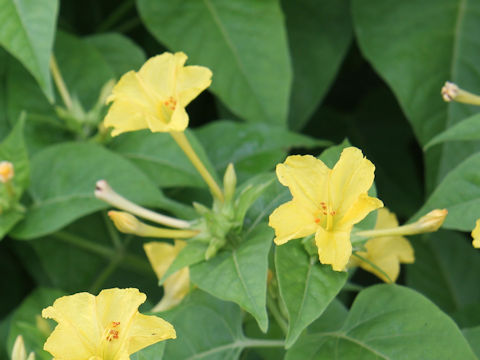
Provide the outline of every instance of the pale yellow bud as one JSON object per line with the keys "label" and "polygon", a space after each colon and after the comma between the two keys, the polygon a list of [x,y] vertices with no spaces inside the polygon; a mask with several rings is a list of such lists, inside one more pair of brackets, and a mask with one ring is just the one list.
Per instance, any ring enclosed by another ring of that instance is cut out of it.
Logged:
{"label": "pale yellow bud", "polygon": [[134,216],[127,212],[115,211],[109,211],[108,215],[114,223],[115,227],[121,232],[123,233],[136,235],[144,237],[167,238],[191,238],[198,234],[198,230],[175,230],[157,227],[146,224],[140,221]]}
{"label": "pale yellow bud", "polygon": [[477,95],[464,90],[460,88],[455,84],[447,81],[441,90],[441,94],[444,101],[448,102],[453,101],[461,103],[469,104],[474,105],[480,105],[480,96]]}
{"label": "pale yellow bud", "polygon": [[115,225],[118,230],[123,233],[132,234],[136,234],[138,231],[140,223],[138,219],[134,216],[130,214],[125,212],[115,211],[108,211],[108,215]]}
{"label": "pale yellow bud", "polygon": [[357,232],[355,235],[365,238],[388,236],[399,235],[399,236],[414,235],[425,233],[434,232],[438,230],[442,225],[448,213],[448,209],[435,209],[423,216],[417,221],[413,223],[401,226],[382,229],[377,229]]}
{"label": "pale yellow bud", "polygon": [[12,351],[12,360],[26,360],[27,357],[26,350],[23,339],[22,335],[18,335],[15,341]]}
{"label": "pale yellow bud", "polygon": [[229,163],[225,172],[224,177],[224,193],[225,199],[226,201],[230,201],[234,196],[237,181],[236,174],[234,167],[232,163]]}
{"label": "pale yellow bud", "polygon": [[418,227],[421,232],[434,232],[438,230],[442,225],[448,213],[448,209],[435,209],[422,217],[415,223]]}
{"label": "pale yellow bud", "polygon": [[441,90],[441,94],[444,101],[449,102],[453,100],[454,100],[458,93],[459,89],[457,85],[451,82],[447,81]]}
{"label": "pale yellow bud", "polygon": [[1,161],[0,164],[0,182],[5,183],[14,177],[14,167],[12,163],[8,161]]}
{"label": "pale yellow bud", "polygon": [[37,327],[40,331],[43,334],[47,337],[50,335],[53,329],[50,326],[49,322],[45,319],[43,318],[39,315],[37,315],[35,319],[36,321],[36,325]]}

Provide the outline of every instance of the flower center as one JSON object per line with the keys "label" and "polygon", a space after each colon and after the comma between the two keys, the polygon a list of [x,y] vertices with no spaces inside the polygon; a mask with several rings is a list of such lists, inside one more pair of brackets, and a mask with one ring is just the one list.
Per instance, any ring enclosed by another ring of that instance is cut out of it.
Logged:
{"label": "flower center", "polygon": [[159,107],[160,118],[166,122],[164,123],[168,123],[170,120],[174,111],[175,111],[177,104],[177,100],[176,100],[171,96],[165,100],[160,102]]}
{"label": "flower center", "polygon": [[119,338],[119,328],[120,322],[112,322],[110,326],[106,328],[106,337],[105,337],[108,342],[110,342]]}
{"label": "flower center", "polygon": [[336,211],[332,209],[324,202],[320,202],[320,208],[317,213],[314,220],[315,223],[320,225],[321,224],[327,229],[325,230],[330,230],[333,226],[333,218],[336,214]]}

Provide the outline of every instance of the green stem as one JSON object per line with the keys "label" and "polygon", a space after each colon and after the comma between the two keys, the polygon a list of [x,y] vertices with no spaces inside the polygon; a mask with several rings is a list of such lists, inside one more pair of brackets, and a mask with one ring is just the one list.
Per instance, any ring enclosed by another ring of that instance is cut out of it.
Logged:
{"label": "green stem", "polygon": [[170,132],[170,134],[197,170],[204,180],[209,187],[211,192],[213,196],[219,200],[220,202],[224,202],[224,196],[223,192],[212,176],[196,153],[184,133],[185,132]]}
{"label": "green stem", "polygon": [[113,244],[114,245],[116,249],[123,249],[123,245],[118,232],[108,217],[108,216],[105,211],[102,211],[102,215],[107,231],[108,232]]}
{"label": "green stem", "polygon": [[65,232],[60,231],[51,235],[60,240],[101,256],[107,259],[120,258],[120,266],[130,269],[142,274],[151,275],[152,273],[150,266],[146,262],[134,255],[129,254],[125,254],[122,252],[117,251],[108,247],[91,242],[79,236]]}
{"label": "green stem", "polygon": [[134,1],[131,0],[127,0],[116,8],[97,28],[97,32],[102,32],[106,31],[112,27],[115,24],[134,7]]}
{"label": "green stem", "polygon": [[65,106],[68,110],[72,110],[72,100],[62,76],[57,63],[54,55],[53,54],[50,60],[50,68],[53,79],[61,96]]}
{"label": "green stem", "polygon": [[288,323],[287,323],[278,307],[277,303],[275,301],[272,297],[267,295],[267,306],[271,313],[273,317],[285,335],[288,331]]}
{"label": "green stem", "polygon": [[136,17],[134,18],[124,22],[120,25],[115,28],[115,32],[122,33],[126,33],[130,31],[136,27],[142,24],[139,18]]}
{"label": "green stem", "polygon": [[247,338],[243,341],[244,347],[256,348],[275,347],[283,347],[286,345],[285,344],[284,340],[271,340],[255,339]]}
{"label": "green stem", "polygon": [[363,290],[364,288],[363,286],[349,282],[347,282],[342,289],[342,291],[346,291],[359,292]]}
{"label": "green stem", "polygon": [[116,269],[119,266],[121,258],[119,257],[111,260],[105,269],[99,275],[91,286],[89,290],[90,293],[94,294],[98,293],[101,289],[103,285],[103,284],[108,278]]}

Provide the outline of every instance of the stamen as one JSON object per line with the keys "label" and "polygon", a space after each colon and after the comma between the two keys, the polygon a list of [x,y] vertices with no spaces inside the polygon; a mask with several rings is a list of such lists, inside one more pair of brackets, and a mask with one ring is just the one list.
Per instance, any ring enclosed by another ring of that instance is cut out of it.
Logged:
{"label": "stamen", "polygon": [[106,329],[108,331],[106,336],[106,340],[110,342],[114,340],[119,338],[119,330],[113,329],[120,325],[120,322],[112,322],[111,327]]}

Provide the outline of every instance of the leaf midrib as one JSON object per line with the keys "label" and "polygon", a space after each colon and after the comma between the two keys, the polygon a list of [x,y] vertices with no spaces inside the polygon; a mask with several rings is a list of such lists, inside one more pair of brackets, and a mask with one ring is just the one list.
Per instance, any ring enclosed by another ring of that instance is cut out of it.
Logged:
{"label": "leaf midrib", "polygon": [[312,264],[310,261],[306,277],[305,285],[301,303],[299,308],[297,312],[297,315],[294,322],[292,324],[290,328],[289,335],[298,322],[300,318],[299,313],[300,315],[303,310],[303,308],[305,303],[308,287],[309,289],[309,284],[311,277]]}
{"label": "leaf midrib", "polygon": [[240,60],[237,50],[234,46],[232,42],[215,9],[210,0],[203,0],[205,6],[212,18],[212,19],[217,26],[221,35],[224,39],[227,46],[230,50],[246,83],[252,94],[254,94],[253,98],[261,111],[268,120],[270,117],[263,106],[263,105],[259,100],[258,94],[256,93],[255,88],[251,83],[243,64]]}
{"label": "leaf midrib", "polygon": [[[14,12],[17,18],[20,25],[20,27],[24,35],[27,40],[27,47],[29,50],[33,59],[33,62],[39,75],[40,74],[42,73],[39,62],[38,61],[38,57],[33,46],[32,47],[33,42],[29,35],[29,33],[26,26],[23,22],[22,18],[20,15],[20,8],[18,3],[14,1],[9,2],[13,7],[15,11]],[[41,77],[37,79],[43,83],[44,83],[44,81],[43,76],[39,76]],[[22,60],[23,64],[24,60]]]}
{"label": "leaf midrib", "polygon": [[232,256],[235,267],[235,269],[246,294],[248,298],[248,299],[253,306],[257,315],[258,315],[262,312],[259,310],[258,306],[249,290],[241,273],[237,257],[236,250],[232,251]]}

